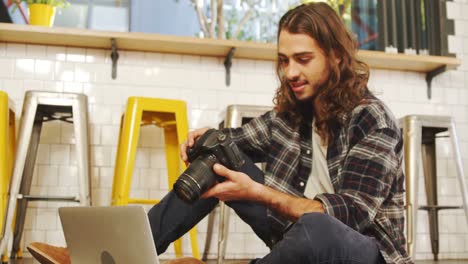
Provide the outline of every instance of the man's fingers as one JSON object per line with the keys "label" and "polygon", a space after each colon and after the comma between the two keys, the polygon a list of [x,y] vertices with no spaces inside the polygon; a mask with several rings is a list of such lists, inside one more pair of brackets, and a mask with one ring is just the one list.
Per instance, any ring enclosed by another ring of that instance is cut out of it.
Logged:
{"label": "man's fingers", "polygon": [[187,147],[192,147],[194,143],[195,139],[193,138],[195,138],[193,134],[189,134],[187,142]]}
{"label": "man's fingers", "polygon": [[184,141],[180,146],[180,156],[182,160],[186,163],[187,163],[188,157],[186,153],[187,149],[187,141]]}
{"label": "man's fingers", "polygon": [[204,199],[212,197],[218,193],[222,188],[222,184],[221,183],[217,183],[209,189],[204,193],[200,197]]}
{"label": "man's fingers", "polygon": [[218,175],[221,176],[222,176],[228,179],[232,179],[233,174],[234,174],[237,172],[230,170],[224,166],[218,163],[216,163],[213,167],[214,172]]}
{"label": "man's fingers", "polygon": [[194,144],[196,140],[200,137],[202,133],[201,134],[199,130],[195,130],[195,131],[189,133],[187,140],[188,142],[188,147],[193,147]]}
{"label": "man's fingers", "polygon": [[[214,172],[218,175],[224,177],[228,179],[231,179],[231,174],[235,172],[228,169],[224,166],[218,163],[216,163],[213,167]],[[217,183],[203,194],[202,194],[201,198],[205,199],[213,196],[218,194],[222,189],[223,187],[223,183]]]}
{"label": "man's fingers", "polygon": [[200,129],[197,129],[188,133],[187,135],[187,139],[183,142],[181,143],[180,148],[180,155],[181,159],[185,162],[186,165],[190,164],[188,162],[187,148],[192,148],[195,143],[196,140],[206,132],[209,128],[204,128]]}

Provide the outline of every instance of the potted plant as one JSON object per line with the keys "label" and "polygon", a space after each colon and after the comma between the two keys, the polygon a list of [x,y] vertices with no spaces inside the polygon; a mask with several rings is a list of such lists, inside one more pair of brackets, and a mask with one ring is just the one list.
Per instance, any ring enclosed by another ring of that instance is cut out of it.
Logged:
{"label": "potted plant", "polygon": [[66,0],[16,0],[17,7],[22,2],[27,2],[29,9],[29,24],[32,25],[51,26],[53,25],[56,9],[56,7],[62,8],[68,6],[69,2]]}

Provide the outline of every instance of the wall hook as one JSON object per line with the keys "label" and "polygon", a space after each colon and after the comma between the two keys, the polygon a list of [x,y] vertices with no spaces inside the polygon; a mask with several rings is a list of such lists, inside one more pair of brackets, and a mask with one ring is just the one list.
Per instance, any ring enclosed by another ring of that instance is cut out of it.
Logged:
{"label": "wall hook", "polygon": [[111,73],[112,79],[116,79],[117,75],[117,63],[119,56],[116,45],[116,40],[113,38],[111,38],[111,56],[110,54],[112,61],[112,75]]}
{"label": "wall hook", "polygon": [[443,65],[431,71],[426,74],[427,90],[427,95],[428,99],[431,99],[432,97],[432,82],[433,78],[442,73],[446,71],[447,69],[446,65]]}
{"label": "wall hook", "polygon": [[230,71],[232,64],[232,58],[234,54],[236,48],[234,47],[232,47],[226,57],[224,61],[224,64],[226,72],[226,86],[230,86]]}

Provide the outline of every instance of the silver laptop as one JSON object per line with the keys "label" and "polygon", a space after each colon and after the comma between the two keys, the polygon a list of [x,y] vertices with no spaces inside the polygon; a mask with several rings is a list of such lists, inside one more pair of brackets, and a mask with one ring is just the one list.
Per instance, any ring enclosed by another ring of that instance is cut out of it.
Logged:
{"label": "silver laptop", "polygon": [[109,264],[132,263],[150,263],[159,264],[159,262],[150,227],[148,218],[142,206],[116,206],[114,207],[65,207],[59,208],[59,213],[67,245],[70,252],[72,264]]}

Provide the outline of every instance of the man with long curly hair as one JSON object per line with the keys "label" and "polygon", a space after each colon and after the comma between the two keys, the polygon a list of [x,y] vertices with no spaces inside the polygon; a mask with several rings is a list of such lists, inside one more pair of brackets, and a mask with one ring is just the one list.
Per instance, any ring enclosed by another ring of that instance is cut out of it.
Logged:
{"label": "man with long curly hair", "polygon": [[[278,49],[277,74],[281,83],[274,98],[275,108],[238,129],[223,129],[246,155],[246,162],[239,172],[230,170],[220,164],[214,164],[213,171],[226,179],[210,189],[191,206],[178,198],[172,191],[150,210],[148,214],[158,254],[163,253],[171,243],[188,231],[214,208],[219,200],[226,201],[236,212],[272,250],[264,258],[251,261],[256,264],[299,263],[412,263],[405,250],[404,221],[404,175],[402,169],[402,140],[399,129],[391,113],[382,102],[372,95],[367,87],[369,68],[356,57],[357,48],[354,40],[334,10],[324,3],[312,3],[299,6],[287,12],[280,20],[278,32]],[[209,128],[203,128],[189,132],[187,141],[181,145],[182,159],[187,162],[186,150]],[[265,172],[260,171],[252,162],[266,162]]]}
{"label": "man with long curly hair", "polygon": [[[411,263],[405,249],[404,222],[404,176],[402,168],[402,140],[399,129],[392,114],[382,102],[372,95],[367,87],[369,68],[356,57],[357,48],[355,41],[333,9],[324,3],[312,3],[299,6],[287,12],[280,20],[278,32],[278,49],[277,74],[281,83],[274,98],[275,108],[238,129],[223,129],[248,157],[246,166],[239,171],[230,170],[220,164],[214,164],[213,171],[226,179],[207,191],[198,202],[191,206],[183,204],[172,192],[149,212],[150,219],[158,252],[164,252],[169,243],[182,235],[214,208],[218,200],[226,201],[236,212],[272,250],[265,257],[251,262],[261,263]],[[189,132],[187,141],[181,145],[182,159],[187,162],[186,150],[209,128],[204,128]],[[252,161],[267,162],[264,175],[253,165]]]}

